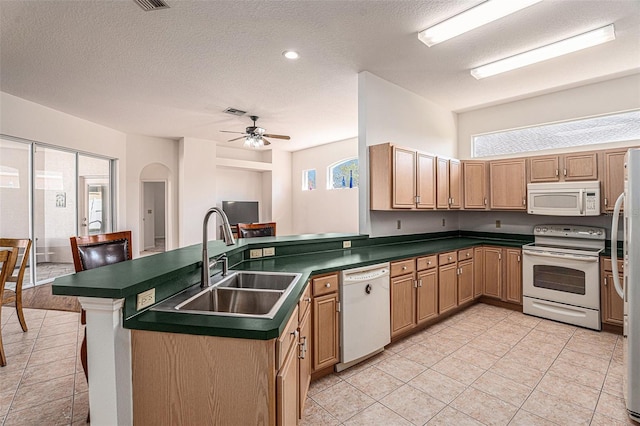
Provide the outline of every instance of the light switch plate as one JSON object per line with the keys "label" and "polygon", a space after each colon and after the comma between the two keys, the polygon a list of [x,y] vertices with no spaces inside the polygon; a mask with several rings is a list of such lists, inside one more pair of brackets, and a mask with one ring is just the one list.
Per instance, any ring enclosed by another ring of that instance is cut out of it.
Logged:
{"label": "light switch plate", "polygon": [[343,248],[351,248],[351,241],[349,240],[347,241],[343,241]]}
{"label": "light switch plate", "polygon": [[137,295],[137,299],[136,310],[140,310],[152,305],[155,303],[155,288],[152,288]]}
{"label": "light switch plate", "polygon": [[259,258],[263,256],[263,250],[261,249],[251,249],[250,252],[250,259]]}
{"label": "light switch plate", "polygon": [[268,248],[263,248],[263,255],[266,256],[274,256],[275,254],[275,248],[273,247],[266,247]]}

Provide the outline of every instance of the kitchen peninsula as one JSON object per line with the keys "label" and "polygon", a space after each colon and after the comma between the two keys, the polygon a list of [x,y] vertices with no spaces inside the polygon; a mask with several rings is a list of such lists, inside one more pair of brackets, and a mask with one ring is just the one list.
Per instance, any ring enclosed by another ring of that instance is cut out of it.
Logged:
{"label": "kitchen peninsula", "polygon": [[[197,245],[58,278],[53,285],[54,294],[76,295],[87,312],[90,401],[92,421],[97,424],[132,424],[143,418],[146,422],[157,409],[144,408],[150,398],[138,399],[140,388],[156,398],[165,412],[157,418],[180,422],[193,421],[203,417],[187,417],[179,401],[185,391],[201,395],[208,404],[201,405],[203,416],[225,416],[224,409],[232,409],[243,420],[253,423],[274,424],[281,421],[285,407],[277,405],[281,398],[276,391],[277,371],[284,361],[280,348],[287,343],[282,338],[294,322],[298,324],[298,303],[306,293],[310,277],[324,276],[345,269],[389,261],[407,260],[440,253],[456,253],[461,249],[474,248],[478,265],[486,266],[483,253],[476,250],[486,246],[489,258],[503,247],[516,249],[531,241],[531,236],[522,235],[462,233],[455,232],[374,238],[352,234],[331,234],[260,238],[240,241],[234,246],[227,247],[220,241],[209,241],[209,256],[214,257],[226,252],[232,269],[239,270],[301,273],[302,276],[272,319],[241,318],[210,315],[153,311],[148,308],[136,310],[137,295],[153,288],[157,303],[199,282],[201,246]],[[225,371],[238,379],[248,376],[261,382],[263,393],[254,394],[237,383],[225,383],[224,376],[215,371]],[[208,377],[206,370],[212,371],[210,389],[203,389],[173,373],[187,370],[195,372],[195,376]],[[477,279],[472,299],[455,305],[464,308],[483,295],[482,280]],[[275,248],[275,255],[251,260],[250,250]],[[163,357],[172,368],[167,378],[153,369]],[[242,371],[226,368],[225,361],[256,362]],[[505,300],[506,287],[490,289],[496,299]],[[193,347],[212,355],[207,359],[190,351]],[[153,344],[158,345],[145,353],[136,353],[136,347],[148,349]],[[187,365],[173,364],[176,353]],[[231,403],[218,399],[224,393]],[[345,240],[351,242],[351,248],[343,248]],[[408,334],[403,332],[394,336],[400,338]],[[254,352],[243,351],[252,345]],[[243,352],[247,358],[235,357]],[[259,364],[263,371],[255,370]]]}

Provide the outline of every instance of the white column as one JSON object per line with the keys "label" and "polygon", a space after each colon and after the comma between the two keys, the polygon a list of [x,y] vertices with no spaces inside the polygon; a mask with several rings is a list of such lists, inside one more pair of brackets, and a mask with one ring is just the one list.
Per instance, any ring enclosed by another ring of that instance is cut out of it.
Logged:
{"label": "white column", "polygon": [[122,321],[122,313],[123,299],[112,299],[79,297],[79,301],[86,314],[88,362],[88,378],[91,425],[132,425],[132,420],[131,340],[130,331],[123,328]]}

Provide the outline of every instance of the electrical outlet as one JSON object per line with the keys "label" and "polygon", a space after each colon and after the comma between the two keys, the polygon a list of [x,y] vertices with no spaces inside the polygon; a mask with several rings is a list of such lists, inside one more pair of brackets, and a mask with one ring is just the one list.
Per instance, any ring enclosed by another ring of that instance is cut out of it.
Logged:
{"label": "electrical outlet", "polygon": [[496,228],[501,228],[501,222],[500,220],[496,220],[495,223]]}
{"label": "electrical outlet", "polygon": [[397,220],[397,229],[401,229],[401,220]]}
{"label": "electrical outlet", "polygon": [[251,249],[250,252],[250,259],[259,258],[263,256],[263,250],[261,249]]}
{"label": "electrical outlet", "polygon": [[442,225],[443,227],[446,226],[446,220],[444,217],[442,220]]}
{"label": "electrical outlet", "polygon": [[137,295],[137,299],[136,310],[140,310],[154,304],[155,302],[155,288],[152,288]]}
{"label": "electrical outlet", "polygon": [[275,254],[275,248],[273,247],[269,247],[267,248],[263,248],[263,255],[266,256],[274,256]]}
{"label": "electrical outlet", "polygon": [[349,240],[347,241],[343,241],[343,243],[342,244],[344,249],[349,248],[351,248],[351,241]]}

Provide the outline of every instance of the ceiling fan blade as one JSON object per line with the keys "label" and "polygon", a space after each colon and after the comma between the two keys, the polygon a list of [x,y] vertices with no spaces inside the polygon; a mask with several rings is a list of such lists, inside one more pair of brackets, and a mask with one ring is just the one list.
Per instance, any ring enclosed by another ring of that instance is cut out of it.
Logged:
{"label": "ceiling fan blade", "polygon": [[220,132],[230,133],[245,134],[245,132],[230,131],[226,131],[222,130]]}
{"label": "ceiling fan blade", "polygon": [[264,134],[261,136],[267,137],[279,139],[290,140],[290,136],[281,135],[269,134]]}
{"label": "ceiling fan blade", "polygon": [[265,146],[271,145],[271,142],[266,139],[263,137],[262,139],[264,147]]}
{"label": "ceiling fan blade", "polygon": [[226,141],[229,142],[230,142],[238,140],[245,138],[245,136],[241,136],[241,137],[236,138]]}

